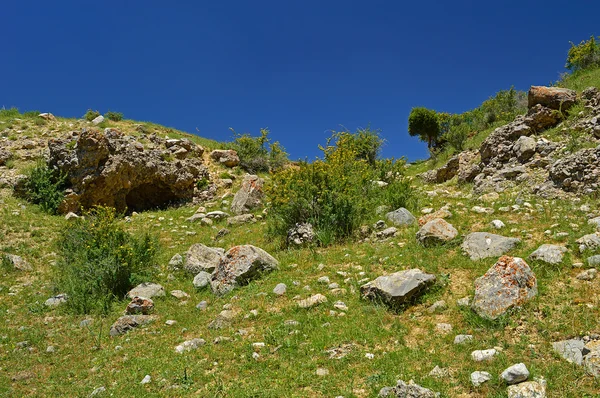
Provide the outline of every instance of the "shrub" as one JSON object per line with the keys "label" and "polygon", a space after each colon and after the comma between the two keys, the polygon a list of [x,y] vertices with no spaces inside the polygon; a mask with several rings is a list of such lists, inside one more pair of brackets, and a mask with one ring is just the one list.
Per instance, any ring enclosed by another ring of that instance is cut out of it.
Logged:
{"label": "shrub", "polygon": [[269,129],[261,129],[261,135],[258,137],[253,137],[249,134],[238,134],[234,132],[235,139],[230,147],[236,151],[240,159],[240,166],[247,171],[251,173],[274,171],[279,169],[288,163],[287,154],[279,142],[272,143],[268,137],[269,133]]}
{"label": "shrub", "polygon": [[208,188],[209,184],[210,183],[208,178],[204,177],[203,177],[197,181],[196,184],[197,189],[201,191],[206,190],[204,189]]}
{"label": "shrub", "polygon": [[34,110],[30,111],[24,112],[22,116],[26,118],[35,119],[39,119],[39,115],[43,112],[41,112],[38,110]]}
{"label": "shrub", "polygon": [[333,152],[341,150],[355,153],[356,160],[365,160],[369,165],[374,165],[378,157],[384,141],[380,137],[378,131],[373,131],[368,127],[365,129],[360,129],[354,134],[347,131],[334,133],[327,141],[326,148],[320,147],[325,153],[326,160],[329,153],[328,148],[332,148]]}
{"label": "shrub", "polygon": [[468,124],[460,124],[456,126],[451,126],[449,130],[443,137],[444,141],[448,143],[450,146],[458,151],[462,151],[464,148],[466,140],[470,131]]}
{"label": "shrub", "polygon": [[109,120],[117,122],[123,120],[124,117],[123,114],[124,113],[116,112],[109,111],[103,116]]}
{"label": "shrub", "polygon": [[56,285],[59,291],[68,294],[67,306],[70,311],[80,314],[86,314],[94,312],[108,313],[114,301],[122,299],[131,288],[145,276],[147,277],[157,249],[157,240],[148,234],[136,237],[128,233],[117,223],[115,210],[111,208],[97,207],[63,229],[57,243],[58,259],[54,268]]}
{"label": "shrub", "polygon": [[[353,134],[345,132],[333,134],[328,143],[335,142],[339,145],[328,145],[324,148],[325,158],[312,163],[304,162],[276,173],[265,189],[270,203],[268,225],[268,234],[272,237],[284,241],[289,230],[298,223],[312,223],[319,244],[325,246],[337,240],[341,240],[351,237],[360,226],[369,219],[378,205],[383,204],[400,207],[409,205],[413,197],[411,188],[403,176],[404,161],[377,161],[371,165],[360,153],[357,146],[347,144],[360,139],[360,132]],[[388,187],[382,188],[375,184],[378,179],[388,183]],[[347,134],[355,137],[348,138]]]}
{"label": "shrub", "polygon": [[20,117],[21,115],[19,111],[16,107],[11,107],[13,108],[5,109],[0,109],[0,118],[5,119],[11,119]]}
{"label": "shrub", "polygon": [[91,110],[93,109],[88,109],[88,110],[83,117],[85,120],[90,121],[91,121],[100,116],[100,112],[96,111]]}
{"label": "shrub", "polygon": [[582,41],[578,46],[571,42],[571,48],[569,49],[565,67],[573,72],[594,67],[600,66],[600,47],[593,35],[592,35],[588,41]]}
{"label": "shrub", "polygon": [[46,212],[52,214],[56,214],[58,208],[64,197],[64,190],[66,187],[67,176],[56,171],[58,170],[50,169],[45,162],[39,161],[35,166],[26,172],[26,177],[20,190],[23,197],[32,203],[37,204]]}

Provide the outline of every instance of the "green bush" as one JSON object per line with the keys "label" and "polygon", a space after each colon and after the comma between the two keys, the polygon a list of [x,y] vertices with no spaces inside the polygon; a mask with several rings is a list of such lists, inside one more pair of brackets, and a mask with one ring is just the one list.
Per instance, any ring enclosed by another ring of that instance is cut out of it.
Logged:
{"label": "green bush", "polygon": [[0,109],[0,119],[11,119],[20,117],[21,115],[19,111],[16,107],[11,107],[13,108],[5,109]]}
{"label": "green bush", "polygon": [[326,148],[320,147],[325,153],[326,160],[328,155],[328,148],[332,148],[334,153],[339,150],[346,151],[353,151],[356,155],[356,159],[365,161],[372,166],[375,165],[377,159],[384,141],[379,135],[379,131],[373,131],[368,127],[365,129],[360,129],[353,134],[347,131],[335,133],[327,140]]}
{"label": "green bush", "polygon": [[123,120],[124,117],[123,114],[124,113],[116,112],[109,111],[103,116],[109,120],[117,122]]}
{"label": "green bush", "polygon": [[64,197],[64,190],[66,187],[67,176],[58,172],[57,170],[50,169],[45,162],[39,161],[35,166],[26,172],[26,177],[20,190],[23,197],[32,203],[37,204],[46,212],[52,214],[56,214],[58,208]]}
{"label": "green bush", "polygon": [[460,124],[455,126],[451,126],[448,132],[444,134],[443,139],[453,148],[458,151],[462,151],[463,150],[470,131],[468,124]]}
{"label": "green bush", "polygon": [[91,110],[93,109],[88,109],[88,110],[83,117],[85,120],[90,121],[94,120],[96,118],[101,115],[100,112],[96,111]]}
{"label": "green bush", "polygon": [[588,41],[582,41],[578,46],[571,42],[571,47],[568,52],[567,61],[565,67],[574,72],[581,70],[600,66],[600,47],[593,35],[592,35]]}
{"label": "green bush", "polygon": [[249,134],[238,134],[234,132],[235,139],[229,146],[236,151],[240,159],[240,166],[247,171],[251,173],[275,171],[281,168],[288,163],[287,154],[282,146],[277,142],[272,143],[268,137],[269,133],[269,129],[261,129],[261,135],[258,137],[253,137]]}
{"label": "green bush", "polygon": [[122,299],[130,289],[144,277],[148,277],[157,249],[157,239],[146,234],[138,238],[126,232],[117,222],[115,210],[111,208],[97,207],[63,229],[57,243],[58,260],[54,268],[56,286],[59,292],[68,294],[67,307],[72,313],[85,314],[97,312],[107,314],[111,309],[113,302]]}
{"label": "green bush", "polygon": [[408,131],[410,136],[418,136],[423,141],[428,142],[428,148],[436,147],[436,143],[442,132],[441,131],[440,123],[437,112],[423,107],[416,107],[411,110],[408,121]]}
{"label": "green bush", "polygon": [[[410,206],[414,201],[412,189],[403,175],[404,161],[376,161],[372,164],[362,156],[359,150],[360,146],[350,145],[360,139],[361,131],[354,134],[346,132],[333,134],[328,143],[335,142],[340,145],[328,145],[324,148],[325,158],[312,163],[304,162],[274,174],[266,189],[269,202],[268,234],[273,238],[285,241],[288,231],[298,223],[312,223],[319,244],[325,246],[333,242],[350,238],[362,224],[369,221],[374,214],[377,206],[383,204],[395,207]],[[383,188],[379,187],[375,182],[381,180],[389,184]]]}

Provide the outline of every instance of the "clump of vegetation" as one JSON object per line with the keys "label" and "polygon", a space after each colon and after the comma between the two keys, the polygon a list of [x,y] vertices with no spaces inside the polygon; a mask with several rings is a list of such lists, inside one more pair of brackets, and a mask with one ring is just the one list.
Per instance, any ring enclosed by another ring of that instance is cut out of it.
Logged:
{"label": "clump of vegetation", "polygon": [[12,262],[8,256],[6,254],[0,253],[0,271],[5,272],[10,272],[14,270],[14,266]]}
{"label": "clump of vegetation", "polygon": [[598,67],[600,66],[600,46],[596,41],[595,37],[592,35],[589,40],[583,41],[577,45],[571,42],[571,48],[569,49],[565,67],[573,72],[575,72],[586,69]]}
{"label": "clump of vegetation", "polygon": [[8,109],[4,108],[0,109],[0,119],[12,119],[20,117],[21,115],[19,111],[16,107],[12,107]]}
{"label": "clump of vegetation", "polygon": [[[351,237],[361,225],[370,219],[379,205],[413,207],[415,198],[411,188],[403,174],[405,161],[375,160],[371,163],[374,154],[378,153],[382,142],[377,133],[365,128],[355,133],[346,132],[336,133],[329,139],[326,147],[320,147],[324,153],[324,159],[310,163],[302,162],[296,167],[290,167],[275,174],[266,189],[270,203],[268,232],[270,236],[284,240],[289,230],[298,223],[309,223],[313,225],[318,243],[324,246]],[[389,185],[382,188],[376,182],[383,181]]]}
{"label": "clump of vegetation", "polygon": [[197,181],[196,184],[197,189],[201,191],[206,190],[204,189],[208,188],[210,182],[208,178],[204,177],[203,177]]}
{"label": "clump of vegetation", "polygon": [[268,129],[261,129],[261,135],[258,137],[253,137],[249,134],[238,134],[233,130],[235,138],[230,147],[236,151],[240,159],[240,166],[247,171],[251,173],[275,171],[280,169],[289,162],[286,151],[279,142],[270,142]]}
{"label": "clump of vegetation", "polygon": [[105,314],[109,312],[114,301],[122,299],[131,288],[149,274],[157,248],[157,240],[147,233],[139,237],[129,234],[118,224],[115,210],[111,208],[97,207],[63,229],[57,243],[58,260],[54,269],[57,289],[68,295],[67,305],[70,311],[79,314],[87,314],[96,312]]}
{"label": "clump of vegetation", "polygon": [[123,114],[124,113],[118,112],[109,111],[105,113],[104,117],[108,119],[109,120],[117,122],[123,120],[124,117]]}
{"label": "clump of vegetation", "polygon": [[438,114],[433,110],[428,109],[424,107],[416,107],[411,110],[408,121],[408,131],[411,136],[418,136],[423,141],[427,142],[429,148],[434,147],[441,133],[440,123]]}
{"label": "clump of vegetation", "polygon": [[20,190],[23,197],[29,201],[40,206],[43,211],[52,214],[56,214],[59,206],[64,198],[64,190],[67,184],[67,176],[54,169],[49,168],[45,162],[39,161],[35,166],[26,172],[26,177]]}
{"label": "clump of vegetation", "polygon": [[85,120],[90,121],[94,120],[96,118],[101,115],[100,112],[92,110],[93,109],[88,109],[88,110],[83,117]]}

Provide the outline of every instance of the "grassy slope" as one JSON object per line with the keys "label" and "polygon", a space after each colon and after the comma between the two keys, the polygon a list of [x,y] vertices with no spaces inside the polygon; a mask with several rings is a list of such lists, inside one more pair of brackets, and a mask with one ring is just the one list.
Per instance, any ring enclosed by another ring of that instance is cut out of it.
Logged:
{"label": "grassy slope", "polygon": [[[382,386],[393,385],[398,378],[414,380],[449,397],[503,397],[507,388],[498,381],[498,374],[512,363],[525,362],[533,376],[544,376],[548,381],[550,397],[594,397],[600,388],[599,382],[584,374],[584,370],[558,358],[551,350],[551,341],[598,331],[600,279],[585,283],[572,277],[578,273],[570,264],[582,260],[574,240],[592,231],[579,207],[584,203],[597,210],[599,200],[587,197],[576,203],[530,199],[534,208],[499,214],[498,208],[514,204],[515,195],[505,194],[491,206],[497,213],[480,215],[469,211],[472,206],[482,204],[451,182],[439,187],[440,194],[430,197],[423,195],[421,206],[438,208],[449,202],[454,216],[449,221],[463,234],[478,230],[491,231],[489,222],[498,217],[508,225],[502,234],[523,237],[523,244],[511,254],[526,257],[541,243],[565,243],[571,249],[562,266],[550,267],[531,263],[538,277],[540,294],[534,301],[498,322],[484,322],[468,310],[457,308],[456,300],[473,293],[473,281],[492,265],[495,259],[473,262],[460,253],[459,242],[436,248],[423,249],[415,240],[416,227],[401,230],[399,236],[387,242],[339,245],[324,249],[278,251],[264,237],[263,223],[230,227],[231,233],[218,242],[211,240],[219,229],[184,222],[196,209],[188,207],[143,213],[122,224],[130,231],[150,230],[158,234],[162,243],[156,280],[168,290],[182,289],[192,296],[185,304],[170,296],[155,301],[159,322],[120,337],[107,337],[110,324],[121,314],[127,302],[122,301],[106,319],[95,317],[89,330],[78,325],[83,318],[44,308],[42,303],[53,294],[49,272],[54,258],[51,244],[61,228],[69,224],[64,218],[45,215],[34,206],[12,197],[8,190],[0,189],[0,250],[25,256],[36,269],[31,273],[5,272],[0,275],[0,313],[4,314],[0,335],[0,396],[87,396],[95,388],[104,385],[112,396],[176,396],[277,397],[283,396],[306,397],[373,397]],[[208,291],[194,291],[189,274],[169,271],[166,266],[170,257],[197,242],[224,247],[248,243],[263,247],[281,261],[281,269],[222,298],[216,298]],[[413,267],[435,273],[445,285],[428,293],[416,304],[398,315],[358,298],[358,280]],[[230,328],[212,330],[207,327],[227,303],[240,312]],[[293,297],[324,293],[330,302],[310,310],[298,310]],[[488,365],[471,362],[470,351],[500,346],[504,352]],[[202,337],[209,343],[196,351],[180,355],[173,348],[186,339]],[[474,370],[487,370],[495,379],[480,388],[472,388],[468,377]],[[345,289],[346,293],[336,297],[316,280],[325,275]],[[330,359],[326,349],[352,343],[352,350],[343,359]],[[435,365],[450,368],[451,377],[439,380],[426,376]],[[440,314],[430,315],[425,309],[440,298],[447,301],[449,308]],[[455,334],[473,333],[475,341],[462,347],[452,344]],[[336,300],[342,300],[350,308],[345,316],[330,315]],[[454,325],[450,335],[438,335],[434,326],[442,321]],[[288,284],[286,296],[277,298],[270,292],[279,281]],[[252,359],[253,342],[266,342],[258,360]],[[569,232],[568,238],[558,239],[542,231]],[[201,312],[194,307],[201,299],[209,302],[208,311]],[[314,372],[320,367],[329,369],[329,376],[317,377]],[[231,337],[232,341],[212,344],[217,336]],[[149,373],[154,381],[143,386],[138,383]],[[32,350],[16,348],[20,341],[28,341]],[[285,320],[298,320],[299,326],[284,326]],[[164,325],[167,318],[178,321],[173,327]],[[45,353],[48,345],[56,346],[56,353]],[[17,162],[16,167],[27,167],[27,162]],[[256,317],[249,314],[252,309],[259,310]],[[373,359],[365,358],[366,353],[375,354]]]}

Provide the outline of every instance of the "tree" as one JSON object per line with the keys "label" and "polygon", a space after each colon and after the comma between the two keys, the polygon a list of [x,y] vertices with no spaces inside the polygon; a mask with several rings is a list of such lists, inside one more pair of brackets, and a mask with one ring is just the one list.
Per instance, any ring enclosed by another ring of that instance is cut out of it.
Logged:
{"label": "tree", "polygon": [[441,128],[438,114],[433,110],[422,107],[412,108],[408,122],[408,129],[410,136],[419,136],[420,139],[428,143],[428,148],[432,148],[436,143],[441,134]]}

